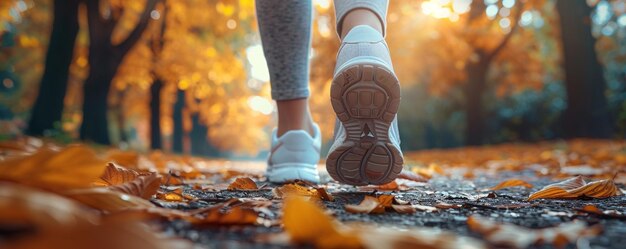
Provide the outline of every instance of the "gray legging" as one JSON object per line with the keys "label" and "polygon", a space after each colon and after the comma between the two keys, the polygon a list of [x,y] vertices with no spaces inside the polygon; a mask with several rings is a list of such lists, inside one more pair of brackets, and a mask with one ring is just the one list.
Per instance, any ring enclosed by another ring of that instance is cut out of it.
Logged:
{"label": "gray legging", "polygon": [[[258,23],[262,41],[264,53],[270,74],[272,98],[276,100],[287,100],[307,98],[309,94],[309,61],[308,57],[311,42],[312,0],[256,0],[256,8]],[[340,27],[344,16],[353,9],[369,9],[379,17],[384,27],[388,4],[387,0],[334,0],[337,28],[337,33],[341,33]]]}

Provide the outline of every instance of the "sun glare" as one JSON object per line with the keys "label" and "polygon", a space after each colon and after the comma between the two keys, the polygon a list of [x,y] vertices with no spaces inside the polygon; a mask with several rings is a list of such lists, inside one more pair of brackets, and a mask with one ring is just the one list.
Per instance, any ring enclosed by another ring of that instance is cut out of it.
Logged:
{"label": "sun glare", "polygon": [[424,1],[421,5],[422,12],[427,15],[431,16],[438,19],[448,19],[452,21],[458,20],[460,14],[468,12],[470,8],[471,0],[427,0],[429,1]]}

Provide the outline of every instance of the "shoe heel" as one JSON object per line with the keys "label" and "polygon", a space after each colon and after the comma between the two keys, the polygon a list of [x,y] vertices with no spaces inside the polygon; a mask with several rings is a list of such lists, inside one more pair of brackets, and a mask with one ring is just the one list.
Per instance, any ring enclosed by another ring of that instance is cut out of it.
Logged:
{"label": "shoe heel", "polygon": [[400,88],[397,78],[387,69],[383,66],[373,63],[349,66],[339,72],[334,79],[331,88],[331,103],[346,132],[344,143],[331,152],[327,160],[327,169],[330,175],[338,181],[354,185],[385,184],[395,179],[402,169],[403,161],[399,148],[392,143],[388,135],[390,126],[398,110],[400,99]]}

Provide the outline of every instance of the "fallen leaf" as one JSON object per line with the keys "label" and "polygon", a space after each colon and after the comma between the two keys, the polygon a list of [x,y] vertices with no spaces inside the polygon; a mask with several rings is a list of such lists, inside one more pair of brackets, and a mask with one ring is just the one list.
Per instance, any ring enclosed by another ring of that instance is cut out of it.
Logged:
{"label": "fallen leaf", "polygon": [[237,178],[229,185],[227,189],[230,190],[257,190],[258,188],[256,184],[253,180],[248,177],[243,177],[245,178]]}
{"label": "fallen leaf", "polygon": [[269,209],[267,209],[272,203],[268,200],[244,201],[240,199],[234,198],[219,204],[210,207],[197,210],[191,212],[193,215],[192,223],[196,225],[250,225],[261,224],[263,219],[259,218],[259,214],[262,213],[271,215]]}
{"label": "fallen leaf", "polygon": [[564,181],[548,185],[542,189],[530,195],[528,200],[543,199],[577,198],[583,196],[595,198],[603,198],[621,195],[622,193],[611,179],[597,181],[586,183],[582,177],[578,176]]}
{"label": "fallen leaf", "polygon": [[333,219],[314,203],[303,198],[293,197],[285,200],[283,221],[285,229],[292,242],[299,244],[303,243],[315,245],[316,248],[355,248],[384,249],[407,248],[440,249],[451,249],[455,248],[476,249],[487,248],[484,244],[476,239],[460,236],[437,229],[422,228],[410,229],[401,229],[390,227],[380,227],[361,224],[363,223],[341,224]]}
{"label": "fallen leaf", "polygon": [[436,212],[439,210],[435,207],[429,206],[416,204],[411,206],[417,210],[428,212]]}
{"label": "fallen leaf", "polygon": [[329,201],[334,201],[334,197],[329,193],[328,192],[325,188],[321,187],[317,188],[315,188],[319,195],[322,200]]}
{"label": "fallen leaf", "polygon": [[415,213],[416,211],[416,209],[411,205],[398,205],[392,204],[391,206],[395,212],[403,214],[408,214]]}
{"label": "fallen leaf", "polygon": [[173,202],[181,202],[185,199],[182,193],[178,193],[175,191],[171,191],[173,192],[159,193],[156,194],[156,198],[161,200]]}
{"label": "fallen leaf", "polygon": [[25,227],[32,231],[44,231],[57,229],[59,227],[81,224],[82,223],[94,223],[98,220],[97,216],[75,201],[56,194],[29,187],[16,184],[4,183],[0,183],[0,227],[7,229],[21,227]]}
{"label": "fallen leaf", "polygon": [[460,204],[451,204],[444,202],[438,202],[435,206],[436,208],[441,209],[453,209],[460,208],[463,206]]}
{"label": "fallen leaf", "polygon": [[13,158],[0,162],[0,180],[5,180],[52,190],[64,190],[90,187],[92,182],[96,180],[102,173],[106,165],[104,161],[98,158],[93,150],[85,146],[77,145],[72,145],[58,151],[45,147],[36,152],[35,154],[26,156]]}
{"label": "fallen leaf", "polygon": [[471,215],[466,222],[471,230],[483,235],[485,240],[495,245],[502,246],[506,246],[518,248],[525,248],[534,244],[540,243],[550,244],[558,248],[562,248],[569,243],[575,242],[577,239],[585,237],[594,237],[601,232],[601,226],[587,226],[585,222],[576,220],[571,222],[563,223],[556,227],[545,228],[541,229],[531,229],[510,224],[499,223],[490,219],[476,215]]}
{"label": "fallen leaf", "polygon": [[156,193],[159,188],[161,183],[160,178],[156,173],[152,173],[151,175],[139,176],[133,180],[119,185],[110,186],[109,189],[136,196],[149,200]]}
{"label": "fallen leaf", "polygon": [[586,205],[581,209],[584,211],[590,213],[599,214],[603,214],[603,213],[599,208],[594,205]]}
{"label": "fallen leaf", "polygon": [[383,185],[379,185],[375,187],[376,189],[381,190],[398,190],[399,186],[397,182],[394,180],[388,183]]}
{"label": "fallen leaf", "polygon": [[376,214],[377,213],[384,213],[385,209],[385,207],[381,205],[381,203],[378,198],[377,198],[370,196],[365,196],[363,200],[357,205],[346,204],[345,207],[346,211],[350,212],[351,213],[365,213],[367,214],[372,213]]}
{"label": "fallen leaf", "polygon": [[414,208],[406,202],[401,201],[396,199],[393,195],[381,195],[377,197],[369,196],[365,196],[363,200],[357,205],[353,205],[349,204],[345,205],[346,211],[353,213],[364,213],[377,214],[384,213],[388,209],[392,209],[400,213],[410,213],[409,210],[410,208]]}
{"label": "fallen leaf", "polygon": [[114,163],[108,163],[106,167],[104,172],[100,178],[96,183],[96,185],[103,186],[108,186],[121,184],[132,181],[140,175],[136,171],[127,169]]}
{"label": "fallen leaf", "polygon": [[533,185],[525,181],[518,179],[514,179],[509,179],[504,181],[500,183],[494,187],[490,188],[490,190],[499,190],[505,188],[511,187],[520,186],[527,188],[531,188],[534,186]]}
{"label": "fallen leaf", "polygon": [[169,186],[180,185],[184,184],[183,180],[180,177],[172,175],[173,174],[167,174],[166,176],[161,178],[161,184],[164,185]]}
{"label": "fallen leaf", "polygon": [[148,248],[157,249],[176,249],[193,248],[189,241],[163,236],[154,231],[138,220],[124,218],[108,217],[98,224],[82,224],[70,226],[60,226],[53,230],[45,232],[13,242],[9,244],[3,244],[6,248],[21,249],[54,248],[82,248],[105,249],[113,248],[120,249]]}
{"label": "fallen leaf", "polygon": [[152,203],[139,197],[111,190],[107,188],[92,188],[88,189],[71,190],[64,193],[63,194],[68,197],[98,210],[109,212],[117,212],[131,208],[144,208],[155,207]]}
{"label": "fallen leaf", "polygon": [[272,193],[278,198],[283,198],[294,195],[294,196],[298,196],[323,199],[322,198],[316,189],[311,188],[300,185],[298,184],[293,183],[289,184],[286,184],[279,187],[273,188]]}
{"label": "fallen leaf", "polygon": [[282,223],[286,232],[294,243],[309,243],[314,245],[319,248],[362,248],[361,240],[353,233],[344,232],[340,227],[339,223],[335,221],[319,207],[314,203],[301,197],[294,196],[286,199],[284,203]]}

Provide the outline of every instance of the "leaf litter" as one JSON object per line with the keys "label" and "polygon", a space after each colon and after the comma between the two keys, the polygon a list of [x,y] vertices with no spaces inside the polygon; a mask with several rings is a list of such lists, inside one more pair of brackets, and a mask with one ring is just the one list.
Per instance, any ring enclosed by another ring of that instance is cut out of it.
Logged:
{"label": "leaf litter", "polygon": [[[0,161],[0,228],[9,224],[34,228],[29,236],[61,247],[72,241],[57,241],[70,233],[84,237],[74,243],[82,246],[88,241],[116,247],[137,246],[137,241],[124,236],[133,232],[121,227],[137,228],[138,238],[148,239],[160,245],[177,245],[180,240],[165,237],[146,225],[160,219],[166,228],[177,222],[187,222],[193,230],[202,231],[208,227],[229,227],[246,226],[284,229],[285,233],[273,233],[269,235],[288,237],[288,245],[311,244],[321,248],[399,248],[410,247],[433,248],[484,248],[488,246],[479,240],[467,238],[463,232],[426,228],[414,223],[430,219],[443,219],[433,224],[446,228],[445,217],[455,218],[448,229],[465,225],[456,222],[462,221],[490,245],[524,246],[542,244],[559,247],[599,235],[603,225],[578,220],[583,218],[622,221],[624,211],[622,207],[608,208],[604,205],[574,205],[569,209],[548,209],[543,206],[557,207],[547,202],[526,202],[527,190],[516,187],[535,188],[532,184],[515,177],[497,184],[492,181],[481,183],[490,174],[505,172],[522,172],[528,168],[539,177],[558,179],[568,174],[583,172],[597,180],[588,182],[580,177],[549,185],[531,196],[532,200],[546,198],[565,198],[564,202],[586,201],[609,197],[620,198],[621,192],[614,180],[624,174],[611,172],[605,169],[624,170],[620,155],[612,156],[612,151],[626,146],[594,146],[592,151],[585,151],[578,141],[572,141],[566,151],[549,144],[525,147],[525,152],[516,154],[517,147],[503,146],[483,149],[463,148],[463,156],[456,156],[454,150],[443,152],[436,151],[415,155],[407,152],[407,158],[419,166],[405,169],[398,180],[383,186],[373,186],[369,190],[330,183],[319,185],[301,182],[257,186],[265,180],[256,174],[239,169],[221,169],[223,163],[156,152],[145,154],[115,150],[96,151],[84,145],[60,146],[48,143],[1,145],[0,150],[11,150]],[[532,210],[541,216],[565,213],[567,221],[542,225],[540,230],[494,220],[514,221]],[[13,244],[25,249],[39,244],[30,240],[9,240]],[[448,184],[460,178],[471,184],[457,187]],[[99,242],[103,238],[126,240],[122,245],[114,241]],[[491,187],[499,192],[480,193],[482,187]],[[492,218],[484,218],[474,213],[491,214]],[[401,219],[389,223],[388,219],[396,216]],[[516,237],[508,234],[530,234]],[[499,153],[507,158],[495,158]],[[469,171],[466,165],[475,165]],[[356,217],[364,223],[354,222]]]}

